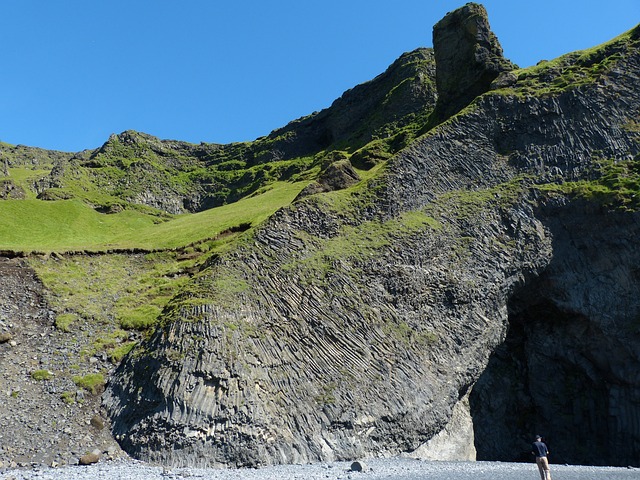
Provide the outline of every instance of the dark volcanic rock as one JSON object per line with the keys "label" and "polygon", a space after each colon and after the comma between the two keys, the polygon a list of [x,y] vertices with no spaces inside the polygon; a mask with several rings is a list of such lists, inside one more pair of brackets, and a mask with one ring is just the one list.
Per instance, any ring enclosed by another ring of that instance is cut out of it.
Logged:
{"label": "dark volcanic rock", "polygon": [[9,179],[0,180],[0,200],[7,199],[25,199],[25,194],[24,190],[20,187],[16,185]]}
{"label": "dark volcanic rock", "polygon": [[483,5],[468,3],[467,5],[448,14],[433,27],[433,41],[436,64],[436,80],[438,95],[436,114],[439,120],[443,120],[458,112],[479,95],[487,91],[492,83],[500,73],[514,69],[515,65],[503,57],[503,52],[497,37],[490,29],[487,13]]}
{"label": "dark volcanic rock", "polygon": [[[539,426],[564,440],[565,458],[578,459],[583,444],[569,442],[573,427],[586,436],[606,425],[608,438],[600,462],[630,464],[629,451],[640,442],[637,410],[639,338],[637,302],[622,308],[615,299],[638,299],[637,212],[620,210],[613,219],[593,200],[584,200],[589,208],[577,207],[569,193],[574,181],[584,186],[599,178],[601,160],[627,165],[640,155],[640,141],[634,128],[640,106],[638,29],[586,58],[575,56],[564,69],[591,76],[580,84],[549,89],[537,83],[543,70],[519,76],[505,88],[478,96],[469,108],[427,133],[389,160],[384,173],[369,180],[368,189],[348,195],[311,195],[278,212],[234,252],[216,258],[163,312],[162,327],[120,365],[103,397],[117,438],[127,451],[140,459],[184,465],[252,465],[352,459],[419,451],[440,432],[451,431],[451,442],[467,441],[469,431],[456,436],[452,412],[462,410],[494,351],[501,352],[509,329],[520,346],[507,350],[520,372],[540,370],[551,358],[553,381],[529,379],[515,390],[524,396],[490,395],[478,385],[478,398],[496,404],[496,412],[472,407],[478,430],[492,437],[481,417],[491,420],[505,407],[532,406],[537,416],[525,411],[517,428],[501,425],[500,433],[514,434]],[[483,57],[478,75],[485,90],[503,66],[489,34],[489,45],[469,46],[472,61]],[[451,31],[483,33],[486,17],[471,4],[446,20],[464,26]],[[512,440],[489,439],[493,449],[514,456]],[[505,389],[514,375],[493,374]],[[577,226],[569,223],[576,211],[585,217]],[[604,407],[611,419],[592,419]],[[589,242],[591,219],[597,231],[594,243]],[[457,81],[461,86],[477,84],[463,76]],[[464,88],[469,102],[476,87]],[[618,325],[628,326],[609,336]],[[594,394],[581,396],[584,387]]]}
{"label": "dark volcanic rock", "polygon": [[534,281],[524,285],[511,299],[509,330],[506,341],[495,353],[471,394],[472,410],[478,442],[478,458],[485,460],[530,460],[529,449],[532,432],[542,433],[550,446],[554,463],[610,465],[637,465],[640,424],[635,413],[640,402],[640,351],[638,344],[640,329],[640,253],[635,240],[640,234],[640,215],[598,209],[583,201],[550,205],[542,209],[540,216],[554,238],[554,256],[545,272]]}
{"label": "dark volcanic rock", "polygon": [[371,80],[348,90],[328,108],[292,122],[282,128],[276,130],[267,137],[274,141],[273,148],[282,152],[285,158],[307,155],[332,146],[348,144],[350,148],[357,149],[378,136],[383,136],[389,127],[402,127],[421,117],[427,117],[433,110],[436,104],[435,63],[432,49],[423,48],[403,54],[383,73]]}
{"label": "dark volcanic rock", "polygon": [[[252,465],[358,458],[366,455],[415,450],[446,425],[453,407],[481,372],[490,351],[502,341],[507,318],[503,303],[509,292],[522,281],[520,272],[543,267],[549,240],[527,211],[483,212],[484,218],[447,222],[440,234],[425,223],[409,236],[398,234],[392,249],[384,249],[365,261],[341,256],[332,261],[323,289],[313,283],[321,271],[307,271],[304,262],[291,270],[275,266],[292,264],[298,256],[323,255],[310,243],[291,250],[296,237],[327,235],[329,220],[301,201],[298,209],[280,214],[271,226],[258,235],[256,246],[223,268],[242,271],[240,278],[253,282],[250,272],[259,272],[265,283],[235,296],[243,308],[213,304],[181,309],[180,319],[156,334],[147,347],[150,355],[129,358],[111,383],[105,400],[115,420],[115,434],[129,453],[148,460],[182,464]],[[500,241],[531,245],[526,252],[499,249]],[[514,233],[501,224],[504,217],[521,226]],[[473,255],[449,256],[460,249],[473,251]],[[462,247],[457,238],[476,238]],[[496,246],[490,249],[479,248],[485,241]],[[264,264],[270,256],[273,268]]]}

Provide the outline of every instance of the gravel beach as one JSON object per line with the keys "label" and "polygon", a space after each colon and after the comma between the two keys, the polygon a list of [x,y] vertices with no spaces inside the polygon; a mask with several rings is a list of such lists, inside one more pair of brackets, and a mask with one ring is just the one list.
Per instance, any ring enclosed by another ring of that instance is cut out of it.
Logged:
{"label": "gravel beach", "polygon": [[[72,466],[61,468],[46,468],[6,470],[0,472],[0,480],[78,480],[82,479],[111,480],[163,480],[176,479],[235,480],[325,480],[329,479],[342,480],[472,480],[537,480],[539,475],[535,464],[488,462],[432,462],[399,458],[391,459],[374,459],[363,461],[364,468],[363,472],[351,471],[351,462],[343,462],[302,465],[287,465],[273,466],[256,469],[212,469],[178,468],[172,469],[154,466],[130,460],[99,463],[91,466]],[[640,468],[628,468],[552,465],[552,473],[554,480],[613,480],[640,479]]]}

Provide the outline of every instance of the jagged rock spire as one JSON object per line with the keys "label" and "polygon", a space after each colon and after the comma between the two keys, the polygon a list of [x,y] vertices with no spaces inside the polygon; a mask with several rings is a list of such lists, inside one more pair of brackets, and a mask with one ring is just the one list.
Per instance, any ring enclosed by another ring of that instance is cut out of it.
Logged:
{"label": "jagged rock spire", "polygon": [[436,111],[437,120],[441,121],[455,114],[467,105],[477,96],[488,90],[491,83],[501,72],[512,70],[517,67],[504,57],[502,49],[496,36],[490,29],[487,13],[483,5],[468,2],[466,5],[448,14],[433,27],[433,41],[436,64],[436,81],[438,96]]}

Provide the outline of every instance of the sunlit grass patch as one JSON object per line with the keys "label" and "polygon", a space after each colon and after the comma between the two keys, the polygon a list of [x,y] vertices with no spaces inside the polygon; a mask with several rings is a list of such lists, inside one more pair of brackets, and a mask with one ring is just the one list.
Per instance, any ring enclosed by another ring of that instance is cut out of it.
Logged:
{"label": "sunlit grass patch", "polygon": [[49,252],[127,250],[141,249],[150,251],[177,248],[199,241],[214,239],[218,235],[241,224],[255,225],[262,222],[280,208],[291,203],[307,182],[291,183],[279,182],[260,194],[226,205],[198,213],[176,216],[167,221],[159,223],[157,217],[132,210],[127,210],[114,214],[101,214],[79,200],[42,201],[38,200],[7,200],[0,202],[0,249],[31,252],[36,251]]}

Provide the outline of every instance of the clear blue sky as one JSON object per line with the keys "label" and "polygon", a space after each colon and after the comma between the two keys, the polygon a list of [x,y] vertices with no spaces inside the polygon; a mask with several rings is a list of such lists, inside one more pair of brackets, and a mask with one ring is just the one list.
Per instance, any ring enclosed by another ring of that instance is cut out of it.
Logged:
{"label": "clear blue sky", "polygon": [[[72,152],[99,147],[111,135],[131,128],[167,139],[224,143],[254,139],[297,118],[326,107],[345,90],[376,76],[405,51],[431,46],[432,26],[447,13],[465,3],[461,0],[271,0],[1,0],[0,5],[0,141]],[[491,25],[500,40],[506,56],[522,67],[575,50],[592,47],[630,29],[640,21],[640,0],[485,0]]]}

